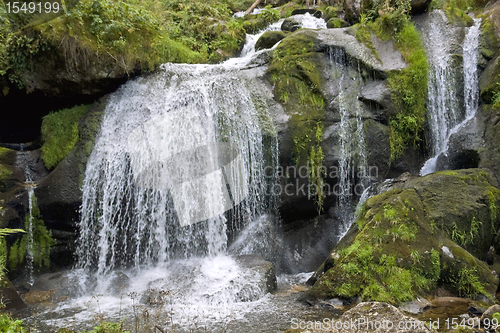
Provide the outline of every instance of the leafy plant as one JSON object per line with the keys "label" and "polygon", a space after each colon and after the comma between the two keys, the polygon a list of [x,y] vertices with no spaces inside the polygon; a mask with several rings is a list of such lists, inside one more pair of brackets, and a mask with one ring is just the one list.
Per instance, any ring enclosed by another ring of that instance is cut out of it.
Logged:
{"label": "leafy plant", "polygon": [[12,317],[6,314],[0,314],[0,332],[9,333],[24,333],[28,332],[28,330],[22,326],[22,320],[16,320],[12,319]]}

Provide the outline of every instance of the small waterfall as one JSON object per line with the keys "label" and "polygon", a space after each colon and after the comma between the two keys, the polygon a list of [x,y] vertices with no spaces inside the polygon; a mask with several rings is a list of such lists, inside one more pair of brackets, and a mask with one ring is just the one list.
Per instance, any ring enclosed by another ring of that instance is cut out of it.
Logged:
{"label": "small waterfall", "polygon": [[[206,255],[214,256],[226,253],[227,234],[238,230],[227,230],[227,224],[239,229],[264,214],[273,203],[266,191],[269,182],[264,171],[266,165],[277,166],[277,139],[271,139],[271,147],[264,147],[263,136],[274,138],[274,133],[264,133],[273,127],[265,106],[266,92],[251,76],[239,73],[254,57],[263,51],[255,52],[254,44],[258,38],[250,38],[245,46],[245,57],[232,59],[220,65],[198,65],[164,64],[157,74],[128,82],[113,95],[108,103],[99,136],[87,166],[83,188],[83,201],[81,209],[80,234],[77,251],[78,267],[87,270],[97,269],[98,276],[102,276],[119,267],[151,267],[171,259]],[[277,29],[273,24],[269,29]]]}
{"label": "small waterfall", "polygon": [[34,266],[33,253],[34,237],[33,239],[34,228],[32,211],[33,209],[33,202],[35,199],[34,190],[34,186],[28,185],[29,205],[29,209],[28,214],[26,218],[28,222],[28,226],[26,231],[28,238],[28,243],[26,257],[27,282],[31,285],[34,283],[34,276],[33,272]]}
{"label": "small waterfall", "polygon": [[464,98],[466,114],[466,121],[474,117],[478,108],[479,96],[479,87],[478,83],[479,81],[477,68],[478,64],[478,58],[479,42],[481,18],[474,18],[474,25],[467,29],[467,31],[463,45],[463,58],[464,80]]}
{"label": "small waterfall", "polygon": [[461,100],[456,89],[457,75],[452,57],[450,44],[453,39],[449,35],[449,27],[445,14],[441,11],[433,11],[431,15],[439,15],[438,19],[430,20],[430,26],[424,31],[428,34],[425,39],[429,62],[431,66],[428,93],[428,120],[430,127],[430,135],[432,146],[432,157],[425,163],[420,172],[422,176],[436,171],[438,158],[442,154],[446,155],[450,136],[454,133],[467,121],[474,117],[477,110],[479,97],[478,86],[477,60],[479,41],[479,28],[481,19],[474,19],[474,25],[466,29],[466,35],[463,42],[463,68],[464,94],[463,105],[465,109],[465,114],[461,113],[462,108],[459,103]]}
{"label": "small waterfall", "polygon": [[27,281],[31,286],[34,282],[34,226],[33,210],[36,200],[34,190],[36,186],[34,179],[37,179],[37,175],[33,171],[31,167],[36,164],[31,151],[20,151],[17,155],[17,165],[23,170],[25,177],[25,185],[27,189],[28,199],[28,210],[25,219],[25,228],[27,238],[26,257],[26,263],[25,265],[27,277]]}
{"label": "small waterfall", "polygon": [[[364,84],[357,64],[351,64],[347,61],[345,52],[343,50],[335,49],[330,51],[330,60],[333,66],[333,72],[338,81],[338,108],[340,116],[340,124],[339,137],[340,141],[339,164],[339,180],[338,191],[335,191],[338,197],[338,204],[337,208],[339,217],[343,223],[340,234],[345,234],[349,228],[353,221],[354,213],[352,205],[352,200],[356,195],[360,195],[363,193],[355,193],[358,187],[356,181],[365,189],[367,185],[368,179],[364,176],[368,168],[367,163],[363,117],[363,112],[357,97],[360,89]],[[349,66],[354,68],[357,70],[349,70]]]}

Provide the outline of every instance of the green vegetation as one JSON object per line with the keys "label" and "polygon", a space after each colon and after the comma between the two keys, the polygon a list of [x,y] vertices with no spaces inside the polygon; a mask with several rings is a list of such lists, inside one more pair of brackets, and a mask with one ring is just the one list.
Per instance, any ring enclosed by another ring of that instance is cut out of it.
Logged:
{"label": "green vegetation", "polygon": [[52,169],[56,167],[58,163],[66,157],[74,147],[79,138],[78,127],[78,122],[83,115],[89,110],[90,105],[81,105],[68,109],[64,109],[54,113],[51,113],[43,118],[41,129],[43,145],[41,148],[41,156],[47,169]]}
{"label": "green vegetation", "polygon": [[99,326],[95,327],[94,326],[94,330],[82,332],[85,333],[131,333],[128,331],[123,330],[123,324],[122,322],[118,323],[106,322],[102,322]]}
{"label": "green vegetation", "polygon": [[324,155],[321,145],[323,130],[322,120],[324,119],[325,103],[320,91],[321,83],[321,72],[319,55],[313,49],[314,44],[313,40],[314,36],[308,31],[298,31],[283,39],[273,52],[269,70],[270,79],[274,86],[274,92],[276,97],[284,106],[287,113],[291,115],[290,130],[293,140],[292,158],[295,165],[307,164],[309,171],[309,181],[310,189],[313,188],[313,194],[309,197],[314,197],[318,208],[318,212],[322,212],[324,195],[323,190],[324,181],[323,166]]}
{"label": "green vegetation", "polygon": [[470,224],[470,231],[460,231],[456,223],[453,223],[450,236],[453,241],[461,245],[461,246],[465,246],[469,244],[474,244],[474,239],[479,233],[480,228],[482,224],[481,222],[477,220],[473,217]]}
{"label": "green vegetation", "polygon": [[[55,242],[52,237],[51,232],[47,230],[36,203],[34,194],[32,198],[33,202],[31,213],[26,216],[25,221],[25,230],[32,229],[32,249],[33,261],[35,268],[49,267],[50,263],[50,251]],[[24,263],[28,252],[28,248],[30,241],[30,236],[28,231],[9,248],[9,267],[13,269],[18,267]]]}
{"label": "green vegetation", "polygon": [[28,330],[22,326],[22,320],[14,320],[10,315],[6,314],[0,314],[0,332],[11,333],[24,333],[28,332]]}
{"label": "green vegetation", "polygon": [[460,295],[461,296],[470,297],[474,297],[480,294],[484,295],[493,301],[494,299],[492,295],[487,292],[484,287],[479,280],[477,273],[477,269],[474,267],[470,268],[464,267],[459,271],[457,278],[453,280],[453,284],[457,289]]}
{"label": "green vegetation", "polygon": [[360,22],[356,27],[356,37],[378,55],[371,42],[370,32],[374,33],[379,39],[386,40],[393,38],[397,47],[408,64],[408,67],[401,70],[389,72],[389,83],[393,93],[392,98],[399,109],[398,113],[390,119],[391,162],[400,157],[409,144],[417,145],[421,142],[424,135],[424,127],[426,111],[425,103],[427,96],[428,64],[426,55],[420,35],[415,26],[410,20],[409,12],[411,8],[409,0],[387,0],[383,1],[372,1],[372,7],[361,15]]}

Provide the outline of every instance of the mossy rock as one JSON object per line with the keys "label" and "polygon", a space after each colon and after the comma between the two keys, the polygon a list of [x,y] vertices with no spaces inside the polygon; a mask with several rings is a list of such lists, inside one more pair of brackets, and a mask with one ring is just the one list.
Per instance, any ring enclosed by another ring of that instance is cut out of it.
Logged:
{"label": "mossy rock", "polygon": [[267,49],[272,47],[281,40],[286,37],[286,33],[282,31],[266,31],[259,39],[256,43],[255,45],[255,49],[258,50],[263,49]]}
{"label": "mossy rock", "polygon": [[284,20],[281,26],[281,30],[284,31],[294,32],[295,31],[300,29],[301,27],[301,25],[299,21],[292,17],[291,17]]}
{"label": "mossy rock", "polygon": [[479,115],[484,119],[485,127],[483,141],[484,139],[484,148],[479,151],[480,160],[479,167],[491,170],[496,180],[500,182],[500,121],[499,123],[500,115],[500,111],[498,108],[487,105],[482,105],[479,110]]}
{"label": "mossy rock", "polygon": [[349,23],[344,20],[340,18],[335,18],[337,17],[333,18],[332,18],[327,21],[327,28],[331,29],[332,28],[341,28],[348,27],[349,25]]}
{"label": "mossy rock", "polygon": [[479,82],[479,86],[481,98],[488,104],[492,103],[494,97],[496,93],[500,91],[500,87],[498,83],[500,83],[500,52],[496,52],[493,59],[489,61],[486,67],[483,71],[480,77]]}
{"label": "mossy rock", "polygon": [[[495,29],[487,15],[482,20],[480,28],[481,31],[479,44],[480,46],[480,51],[483,56],[488,59],[492,59],[494,55],[498,48],[499,43],[498,39],[498,35],[495,33]],[[494,10],[500,12],[500,8]]]}
{"label": "mossy rock", "polygon": [[[426,295],[441,284],[448,285],[458,295],[472,297],[481,293],[492,299],[498,285],[498,280],[492,273],[487,265],[477,258],[484,258],[486,252],[493,242],[500,223],[499,216],[496,211],[500,200],[500,190],[492,186],[494,182],[486,171],[478,169],[445,171],[409,180],[399,187],[368,199],[365,204],[353,229],[360,230],[347,242],[340,242],[329,257],[338,257],[331,269],[324,273],[303,297],[328,298],[350,298],[358,296],[362,298],[393,303],[398,303]],[[457,234],[463,235],[464,239],[457,238]]]}

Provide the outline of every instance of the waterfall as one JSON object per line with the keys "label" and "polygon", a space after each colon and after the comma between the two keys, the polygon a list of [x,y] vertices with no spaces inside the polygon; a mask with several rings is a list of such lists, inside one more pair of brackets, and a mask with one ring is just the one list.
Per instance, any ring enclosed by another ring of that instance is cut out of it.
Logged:
{"label": "waterfall", "polygon": [[33,251],[34,247],[34,223],[33,210],[36,200],[34,190],[36,186],[35,180],[38,180],[37,175],[33,172],[32,167],[37,163],[36,160],[32,155],[32,151],[25,151],[21,150],[17,155],[17,165],[23,170],[25,178],[25,186],[27,190],[28,198],[28,208],[25,219],[25,228],[27,240],[26,255],[26,261],[25,266],[27,277],[27,281],[31,286],[34,282],[34,255]]}
{"label": "waterfall", "polygon": [[[430,139],[432,146],[432,157],[426,161],[420,172],[422,176],[436,171],[438,157],[442,154],[446,155],[450,136],[454,133],[467,121],[474,117],[478,106],[479,95],[478,88],[477,59],[479,42],[479,28],[481,19],[474,19],[474,25],[466,29],[466,35],[463,42],[463,73],[456,73],[451,52],[451,45],[450,28],[445,14],[441,11],[435,11],[430,14],[439,17],[431,20],[429,26],[425,31],[427,35],[425,38],[430,66],[430,73],[428,91],[428,120],[430,128]],[[465,113],[460,112],[462,109],[459,103],[461,99],[456,88],[457,75],[463,74],[464,86],[464,97],[463,102]]]}
{"label": "waterfall", "polygon": [[[358,65],[347,62],[345,51],[338,49],[330,50],[330,61],[334,67],[332,71],[338,82],[338,95],[337,99],[340,118],[339,143],[340,147],[339,158],[339,182],[336,193],[338,198],[337,212],[343,224],[340,230],[339,240],[348,230],[353,221],[354,213],[351,201],[355,195],[360,195],[363,193],[354,193],[357,187],[355,182],[359,181],[364,190],[367,180],[364,176],[367,170],[367,161],[364,130],[363,113],[357,96],[361,88],[364,84]],[[354,67],[354,71],[348,69]],[[362,175],[359,179],[356,176]]]}
{"label": "waterfall", "polygon": [[478,56],[481,18],[474,18],[474,25],[467,29],[467,32],[464,40],[463,47],[464,90],[464,98],[466,114],[466,119],[468,120],[474,117],[478,107],[479,97],[479,87],[478,83],[479,81],[477,69],[478,63]]}
{"label": "waterfall", "polygon": [[[274,137],[272,122],[263,103],[268,97],[252,76],[242,71],[256,53],[250,50],[245,57],[218,65],[163,64],[157,74],[131,81],[120,88],[109,100],[95,147],[89,159],[84,180],[79,239],[77,251],[78,267],[88,270],[95,269],[100,277],[119,267],[150,267],[174,258],[188,258],[194,256],[213,256],[225,253],[228,240],[227,234],[236,230],[226,230],[229,224],[238,229],[266,212],[270,204],[264,167],[277,165],[277,141],[266,148],[263,143],[263,136]],[[270,150],[271,158],[266,161],[266,149]]]}

